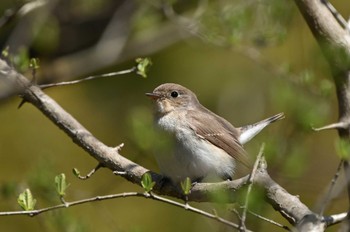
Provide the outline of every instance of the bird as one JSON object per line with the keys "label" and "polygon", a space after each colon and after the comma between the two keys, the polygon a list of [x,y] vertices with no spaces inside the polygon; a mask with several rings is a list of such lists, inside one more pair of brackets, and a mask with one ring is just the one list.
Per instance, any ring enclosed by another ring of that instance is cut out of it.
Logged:
{"label": "bird", "polygon": [[252,161],[243,147],[243,145],[249,141],[263,129],[270,124],[284,118],[284,113],[280,113],[256,123],[250,125],[239,127],[234,127],[230,122],[214,113],[202,105],[195,94],[187,88],[181,85],[173,83],[165,83],[157,87],[150,93],[145,94],[152,99],[154,107],[154,120],[157,128],[162,132],[157,140],[160,142],[165,139],[169,139],[173,147],[170,151],[164,152],[161,154],[156,154],[156,159],[158,163],[161,173],[174,182],[178,183],[184,180],[188,177],[193,182],[213,182],[232,179],[239,168],[252,169]]}

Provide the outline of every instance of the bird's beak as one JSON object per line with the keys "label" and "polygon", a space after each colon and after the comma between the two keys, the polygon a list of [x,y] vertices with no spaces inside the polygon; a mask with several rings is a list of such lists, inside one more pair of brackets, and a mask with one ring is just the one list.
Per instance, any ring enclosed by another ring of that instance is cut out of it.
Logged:
{"label": "bird's beak", "polygon": [[162,95],[155,93],[146,93],[146,96],[152,98],[150,99],[156,100],[162,97],[160,96]]}

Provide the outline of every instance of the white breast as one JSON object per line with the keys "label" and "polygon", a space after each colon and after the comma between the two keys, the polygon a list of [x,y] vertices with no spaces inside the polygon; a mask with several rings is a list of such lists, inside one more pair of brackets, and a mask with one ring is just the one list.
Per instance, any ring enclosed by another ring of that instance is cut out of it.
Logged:
{"label": "white breast", "polygon": [[235,165],[234,159],[221,149],[215,146],[206,140],[197,136],[194,131],[190,129],[186,123],[186,120],[180,120],[184,116],[180,114],[176,117],[168,114],[160,118],[157,123],[160,128],[168,133],[170,137],[174,140],[173,147],[169,153],[158,154],[156,157],[162,173],[172,179],[173,181],[178,182],[183,180],[187,177],[190,177],[192,181],[204,178],[212,180],[215,179],[217,180],[223,178],[221,177],[233,176]]}

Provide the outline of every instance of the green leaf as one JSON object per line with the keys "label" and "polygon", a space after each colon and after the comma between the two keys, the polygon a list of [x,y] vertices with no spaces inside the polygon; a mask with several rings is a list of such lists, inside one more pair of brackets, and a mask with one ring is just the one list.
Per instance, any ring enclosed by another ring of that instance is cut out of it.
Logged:
{"label": "green leaf", "polygon": [[349,159],[350,157],[350,141],[348,140],[342,139],[338,139],[340,140],[336,140],[336,151],[339,157],[343,159]]}
{"label": "green leaf", "polygon": [[40,63],[38,58],[31,58],[29,62],[29,67],[34,70],[39,69],[40,67],[39,63]]}
{"label": "green leaf", "polygon": [[183,181],[181,183],[181,187],[184,194],[187,195],[190,193],[192,187],[192,183],[189,177],[188,177]]}
{"label": "green leaf", "polygon": [[142,177],[141,184],[144,189],[146,192],[150,192],[153,188],[155,184],[155,183],[156,182],[152,181],[152,177],[151,177],[150,173],[145,173]]}
{"label": "green leaf", "polygon": [[61,197],[65,196],[66,192],[65,194],[67,188],[68,188],[70,184],[67,184],[66,179],[66,177],[64,173],[60,173],[62,174],[56,176],[55,179],[56,190],[60,197]]}
{"label": "green leaf", "polygon": [[138,74],[145,78],[147,77],[147,73],[149,69],[152,64],[152,62],[150,58],[138,58],[136,59],[137,67],[137,74]]}
{"label": "green leaf", "polygon": [[6,47],[6,48],[2,50],[2,56],[5,58],[9,57],[9,46]]}
{"label": "green leaf", "polygon": [[80,171],[76,168],[72,168],[74,169],[72,170],[74,175],[77,177],[81,176],[80,175]]}
{"label": "green leaf", "polygon": [[35,205],[36,203],[36,199],[34,199],[32,194],[30,190],[30,189],[27,188],[23,193],[21,193],[17,199],[18,204],[20,205],[23,210],[27,211],[34,210]]}

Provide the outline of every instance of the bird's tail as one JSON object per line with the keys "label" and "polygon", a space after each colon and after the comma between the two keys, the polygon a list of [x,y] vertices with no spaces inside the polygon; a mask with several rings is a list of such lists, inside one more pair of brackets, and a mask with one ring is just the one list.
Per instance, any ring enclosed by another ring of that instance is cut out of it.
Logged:
{"label": "bird's tail", "polygon": [[263,129],[268,125],[276,121],[283,119],[285,116],[283,112],[278,114],[277,114],[268,118],[258,122],[254,124],[249,125],[238,128],[240,131],[239,141],[242,145],[249,141],[255,136]]}

